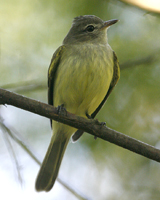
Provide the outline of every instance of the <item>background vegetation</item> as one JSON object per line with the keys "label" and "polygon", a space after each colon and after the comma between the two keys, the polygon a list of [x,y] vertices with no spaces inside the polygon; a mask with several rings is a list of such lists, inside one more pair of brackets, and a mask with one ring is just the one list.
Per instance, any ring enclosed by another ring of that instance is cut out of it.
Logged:
{"label": "background vegetation", "polygon": [[[47,71],[53,53],[56,49],[61,44],[71,25],[72,19],[77,16],[87,14],[94,14],[105,20],[116,18],[120,20],[117,24],[111,27],[108,31],[109,43],[115,51],[119,59],[121,68],[121,78],[106,104],[97,117],[101,121],[105,121],[107,126],[135,138],[157,147],[160,147],[160,108],[159,104],[160,94],[159,84],[160,86],[160,59],[159,55],[160,51],[160,15],[148,12],[116,0],[109,1],[105,0],[81,0],[77,1],[69,0],[46,0],[33,1],[29,0],[0,0],[0,87],[5,88],[35,99],[45,102],[47,102]],[[68,183],[91,199],[106,200],[128,200],[143,199],[147,200],[160,198],[160,165],[157,163],[99,139],[95,140],[91,135],[86,134],[76,143],[69,143],[60,171],[60,176]],[[0,178],[1,196],[8,200],[12,194],[16,199],[48,199],[68,199],[73,200],[78,199],[57,182],[51,192],[47,193],[39,193],[35,192],[34,186],[39,167],[15,142],[10,141],[16,155],[19,165],[19,171],[21,176],[17,173],[16,166],[10,156],[11,151],[4,139],[4,132],[0,130]],[[6,125],[23,136],[41,159],[45,154],[50,138],[51,132],[49,120],[25,111],[9,106],[0,106],[0,115]]]}

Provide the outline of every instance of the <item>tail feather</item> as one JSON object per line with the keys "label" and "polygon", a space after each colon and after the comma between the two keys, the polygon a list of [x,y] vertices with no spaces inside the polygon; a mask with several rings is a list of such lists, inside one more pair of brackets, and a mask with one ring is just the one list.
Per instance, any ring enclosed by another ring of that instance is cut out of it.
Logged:
{"label": "tail feather", "polygon": [[45,157],[42,164],[36,180],[36,184],[35,186],[37,191],[44,191],[42,190],[48,191],[52,188],[58,175],[58,173],[63,156],[67,145],[70,137],[62,133],[58,134],[55,134],[53,135],[49,146]]}
{"label": "tail feather", "polygon": [[77,130],[72,136],[72,141],[75,142],[83,135],[84,131],[82,130]]}

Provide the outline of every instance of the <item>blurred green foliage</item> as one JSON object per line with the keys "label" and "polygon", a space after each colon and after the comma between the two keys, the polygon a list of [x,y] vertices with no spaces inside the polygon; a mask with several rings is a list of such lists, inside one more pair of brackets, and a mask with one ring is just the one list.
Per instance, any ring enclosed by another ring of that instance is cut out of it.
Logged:
{"label": "blurred green foliage", "polygon": [[[71,0],[65,1],[48,0],[48,1],[41,0],[37,1],[26,0],[22,1],[18,0],[0,0],[0,74],[0,85],[5,87],[14,91],[21,86],[20,93],[33,98],[46,102],[47,100],[47,72],[51,57],[56,48],[61,44],[63,39],[70,27],[73,18],[79,15],[89,14],[93,14],[98,16],[105,20],[116,18],[120,20],[119,22],[108,30],[109,43],[117,54],[121,66],[128,62],[128,68],[122,69],[120,80],[103,108],[97,117],[101,121],[105,121],[108,126],[130,136],[155,146],[159,147],[160,133],[160,108],[159,104],[160,96],[160,63],[160,17],[142,10],[127,5],[119,1],[95,0],[83,0],[75,1]],[[91,159],[95,165],[88,167],[87,177],[93,170],[98,169],[92,182],[86,177],[84,182],[81,182],[82,188],[88,183],[91,187],[85,192],[94,199],[119,199],[126,200],[143,199],[147,200],[160,198],[160,181],[159,177],[160,165],[154,162],[114,145],[99,139],[95,140],[89,134],[85,134],[79,141],[79,149],[84,148],[87,155],[86,159]],[[22,134],[26,135],[38,151],[40,145],[47,147],[48,141],[45,142],[45,137],[49,137],[50,129],[48,120],[41,118],[30,120],[25,117],[23,122],[24,111],[22,112],[21,117],[10,121]],[[68,151],[68,163],[73,159],[77,159],[76,152],[77,144],[68,146],[74,151]],[[105,171],[109,170],[112,179],[110,192],[104,190],[111,183],[106,180]],[[136,60],[140,60],[152,56],[151,60],[137,65]],[[81,173],[81,166],[73,165],[78,168],[77,173]],[[18,86],[12,88],[12,84],[18,84]],[[14,116],[18,115],[16,109]],[[22,124],[17,121],[22,119]],[[83,150],[81,156],[85,156]],[[29,86],[27,90],[24,88]],[[85,163],[81,163],[84,167]],[[67,172],[71,175],[71,171]]]}

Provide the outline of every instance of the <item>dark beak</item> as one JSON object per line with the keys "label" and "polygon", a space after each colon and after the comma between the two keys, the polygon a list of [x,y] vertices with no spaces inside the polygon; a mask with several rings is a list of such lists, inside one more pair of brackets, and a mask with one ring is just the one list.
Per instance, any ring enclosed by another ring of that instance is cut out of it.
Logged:
{"label": "dark beak", "polygon": [[120,20],[116,19],[112,19],[112,20],[105,21],[102,27],[103,28],[101,29],[106,28],[118,22]]}

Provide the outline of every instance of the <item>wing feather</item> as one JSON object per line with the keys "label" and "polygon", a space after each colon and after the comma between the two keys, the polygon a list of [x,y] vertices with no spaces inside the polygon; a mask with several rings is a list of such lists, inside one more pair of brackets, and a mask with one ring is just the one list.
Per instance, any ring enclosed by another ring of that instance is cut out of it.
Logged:
{"label": "wing feather", "polygon": [[[48,104],[53,105],[54,105],[53,99],[54,89],[54,83],[56,75],[57,69],[61,60],[62,55],[65,48],[65,46],[63,45],[59,47],[55,52],[52,57],[50,65],[48,71]],[[51,127],[52,125],[52,120],[50,120],[51,122]]]}
{"label": "wing feather", "polygon": [[[116,55],[114,51],[113,52],[113,61],[114,59],[113,75],[112,80],[108,91],[107,92],[107,93],[103,100],[97,108],[91,115],[91,118],[94,118],[100,110],[106,101],[113,89],[118,81],[120,77],[120,69],[118,60]],[[72,137],[72,140],[75,141],[79,139],[83,133],[85,131],[81,130],[77,130]]]}

